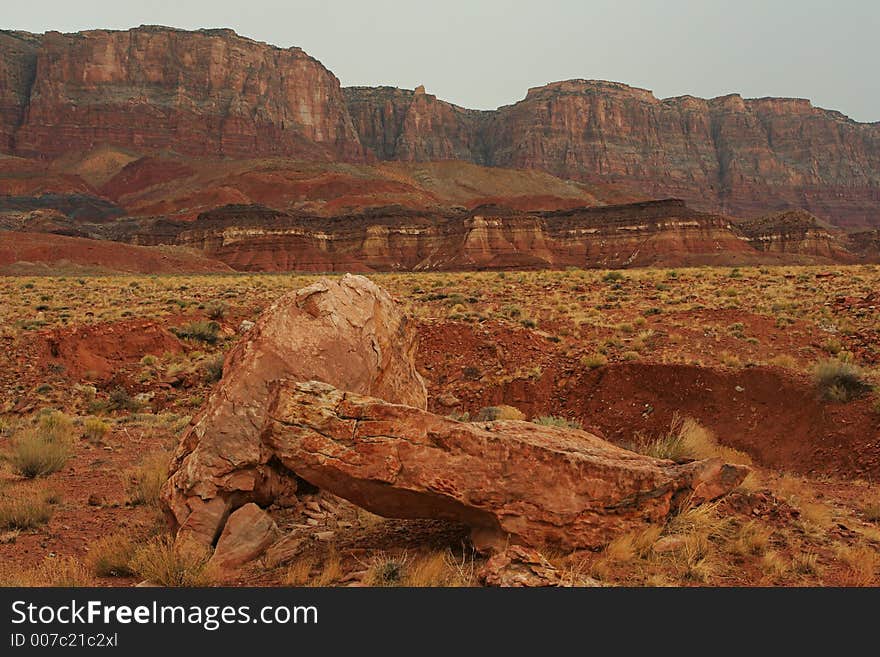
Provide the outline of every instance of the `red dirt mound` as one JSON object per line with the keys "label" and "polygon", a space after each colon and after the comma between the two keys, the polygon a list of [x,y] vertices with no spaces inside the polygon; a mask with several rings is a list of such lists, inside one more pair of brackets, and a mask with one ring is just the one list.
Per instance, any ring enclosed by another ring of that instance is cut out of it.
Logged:
{"label": "red dirt mound", "polygon": [[161,356],[165,353],[179,353],[183,348],[179,340],[166,329],[153,322],[145,320],[131,320],[120,322],[111,322],[44,331],[36,334],[38,359],[47,365],[64,367],[64,373],[73,378],[78,378],[87,373],[96,380],[108,381],[121,366],[135,363],[148,354]]}
{"label": "red dirt mound", "polygon": [[39,274],[47,270],[88,270],[110,272],[151,273],[202,273],[231,271],[227,265],[185,249],[175,248],[141,247],[115,242],[37,233],[2,231],[0,235],[0,274]]}
{"label": "red dirt mound", "polygon": [[[617,443],[632,446],[640,437],[652,438],[667,432],[675,415],[693,417],[715,433],[720,443],[745,451],[760,465],[802,473],[822,473],[870,478],[880,477],[880,418],[871,409],[870,398],[844,403],[823,402],[807,377],[780,368],[760,367],[717,369],[680,364],[646,363],[614,363],[591,371],[551,351],[546,341],[534,332],[493,327],[486,329],[452,323],[421,328],[420,363],[428,379],[432,411],[449,412],[438,405],[443,395],[453,395],[462,402],[456,408],[473,414],[482,407],[503,404],[517,407],[530,418],[542,415],[559,415],[581,421],[584,426]],[[505,371],[523,370],[516,376],[497,376],[496,362],[506,365]],[[443,345],[456,344],[454,356]]]}

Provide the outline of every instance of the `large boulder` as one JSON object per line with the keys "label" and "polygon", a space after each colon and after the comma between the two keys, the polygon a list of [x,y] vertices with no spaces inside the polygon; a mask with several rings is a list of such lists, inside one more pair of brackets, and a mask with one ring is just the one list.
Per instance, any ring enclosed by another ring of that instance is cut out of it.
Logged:
{"label": "large boulder", "polygon": [[222,379],[202,412],[183,437],[172,462],[171,475],[162,492],[162,501],[173,523],[192,538],[207,546],[216,540],[231,510],[250,502],[265,506],[296,489],[291,473],[272,467],[270,451],[261,443],[260,432],[265,420],[270,383],[283,378],[295,381],[319,380],[347,390],[425,409],[427,398],[424,383],[413,365],[417,342],[414,326],[399,312],[390,296],[366,277],[346,275],[340,279],[325,279],[281,297],[260,318],[227,355]]}
{"label": "large boulder", "polygon": [[262,439],[282,463],[305,480],[380,515],[401,518],[436,518],[460,521],[471,527],[475,547],[485,550],[502,549],[510,543],[571,549],[601,546],[619,534],[649,523],[660,523],[684,504],[697,504],[723,495],[739,485],[749,469],[713,459],[681,464],[649,457],[617,447],[587,432],[516,421],[462,423],[415,408],[336,389],[327,383],[284,380],[275,383]]}

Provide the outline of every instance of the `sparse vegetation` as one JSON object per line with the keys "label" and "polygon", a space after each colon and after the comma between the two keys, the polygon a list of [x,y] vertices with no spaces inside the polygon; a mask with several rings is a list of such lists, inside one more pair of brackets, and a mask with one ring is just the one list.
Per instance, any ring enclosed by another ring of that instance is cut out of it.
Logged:
{"label": "sparse vegetation", "polygon": [[52,514],[52,497],[45,490],[7,490],[0,491],[0,530],[27,530],[36,528],[48,522]]}
{"label": "sparse vegetation", "polygon": [[12,439],[12,452],[9,457],[14,472],[28,478],[47,475],[62,469],[72,454],[72,438],[74,431],[72,420],[56,410],[39,416],[35,426],[30,426],[20,430]]}
{"label": "sparse vegetation", "polygon": [[854,364],[835,359],[829,359],[818,362],[813,371],[814,381],[822,397],[826,400],[840,402],[847,402],[870,390],[871,386],[867,383],[863,370]]}
{"label": "sparse vegetation", "polygon": [[185,540],[175,541],[171,536],[160,536],[154,538],[136,552],[130,563],[131,570],[143,579],[163,586],[174,587],[194,587],[211,585],[218,575],[208,563],[211,555],[210,551],[200,546]]}
{"label": "sparse vegetation", "polygon": [[88,563],[94,574],[101,577],[124,577],[131,576],[134,572],[131,565],[136,551],[136,544],[126,533],[118,533],[100,539],[91,545],[88,555]]}
{"label": "sparse vegetation", "polygon": [[751,459],[747,454],[732,448],[720,445],[714,435],[693,418],[684,418],[675,414],[668,432],[652,440],[640,440],[638,447],[640,452],[649,456],[677,461],[689,459],[703,459],[715,457],[719,457],[730,463],[751,464]]}
{"label": "sparse vegetation", "polygon": [[131,469],[127,474],[127,479],[129,495],[129,503],[133,505],[152,505],[157,503],[161,487],[167,479],[170,455],[166,452],[155,452],[144,457],[139,465]]}
{"label": "sparse vegetation", "polygon": [[566,418],[559,416],[548,415],[546,416],[540,416],[533,419],[532,422],[539,425],[573,429],[582,429],[582,425],[580,421]]}
{"label": "sparse vegetation", "polygon": [[220,326],[216,321],[194,321],[183,326],[171,329],[174,334],[183,339],[189,339],[204,342],[210,344],[217,343]]}

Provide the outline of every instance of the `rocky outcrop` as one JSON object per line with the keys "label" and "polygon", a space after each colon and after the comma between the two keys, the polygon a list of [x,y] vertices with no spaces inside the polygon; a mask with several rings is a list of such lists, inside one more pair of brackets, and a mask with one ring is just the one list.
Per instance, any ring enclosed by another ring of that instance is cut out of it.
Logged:
{"label": "rocky outcrop", "polygon": [[745,221],[738,222],[737,226],[755,249],[766,252],[808,256],[815,262],[820,261],[843,263],[854,261],[856,257],[845,245],[846,237],[837,235],[813,215],[801,210],[789,210]]}
{"label": "rocky outcrop", "polygon": [[619,534],[653,523],[661,523],[684,504],[697,504],[720,497],[739,485],[749,469],[713,459],[681,464],[640,455],[611,444],[587,432],[516,421],[463,423],[418,409],[343,391],[324,383],[281,380],[274,384],[262,438],[277,460],[305,480],[380,515],[401,518],[434,518],[454,520],[471,526],[474,545],[481,550],[503,549],[508,543],[554,547],[567,550],[602,546]]}
{"label": "rocky outcrop", "polygon": [[695,211],[679,200],[671,200],[538,212],[516,211],[496,206],[483,206],[472,210],[420,211],[397,207],[369,209],[357,214],[327,218],[288,214],[256,206],[228,206],[201,215],[195,222],[145,221],[122,225],[112,238],[146,245],[173,244],[198,249],[240,271],[403,271],[588,267],[611,268],[638,266],[728,265],[785,262],[823,262],[852,259],[834,235],[822,233],[827,246],[820,250],[818,232],[811,248],[765,249],[765,239],[751,239],[728,217]]}
{"label": "rocky outcrop", "polygon": [[36,61],[40,38],[28,33],[2,30],[0,34],[0,152],[12,153],[15,147],[14,136],[23,119],[28,104],[36,70]]}
{"label": "rocky outcrop", "polygon": [[249,501],[264,505],[283,499],[296,489],[295,479],[273,467],[272,455],[262,444],[260,434],[266,415],[270,383],[283,378],[296,381],[319,380],[360,393],[373,395],[419,408],[426,408],[426,388],[414,365],[415,327],[397,310],[388,294],[366,278],[348,275],[338,280],[325,279],[286,295],[270,307],[227,355],[222,379],[204,409],[181,440],[172,464],[172,475],[163,488],[162,500],[175,527],[203,544],[211,544],[217,538],[230,512]]}
{"label": "rocky outcrop", "polygon": [[390,87],[352,87],[344,89],[345,98],[363,145],[373,151],[379,159],[405,161],[464,160],[483,165],[487,156],[482,140],[481,125],[488,112],[465,109],[437,99],[420,87],[412,91]]}
{"label": "rocky outcrop", "polygon": [[[813,107],[808,100],[775,98],[745,99],[735,94],[707,100],[688,96],[658,100],[650,91],[612,82],[589,80],[569,80],[531,89],[522,101],[456,124],[459,143],[479,146],[470,160],[496,166],[541,169],[565,178],[624,184],[650,197],[681,197],[699,209],[749,217],[786,207],[802,207],[841,226],[880,225],[880,124],[860,124],[836,112]],[[346,92],[356,125],[379,157],[394,159],[419,159],[418,151],[375,148],[377,144],[395,143],[401,133],[398,123],[379,120],[392,98],[406,97],[407,92],[386,89],[381,93]],[[435,122],[415,116],[433,116],[428,103],[412,104],[405,109],[411,122],[424,128],[418,143],[431,141],[424,133]],[[376,132],[383,125],[390,134]]]}
{"label": "rocky outcrop", "polygon": [[238,36],[230,30],[201,30],[193,32],[161,27],[144,26],[125,31],[96,30],[71,34],[47,33],[39,39],[35,74],[24,118],[14,135],[16,153],[42,157],[109,144],[138,149],[165,149],[191,155],[248,156],[278,154],[324,159],[360,160],[364,154],[348,113],[337,78],[320,64],[297,47],[284,50]]}

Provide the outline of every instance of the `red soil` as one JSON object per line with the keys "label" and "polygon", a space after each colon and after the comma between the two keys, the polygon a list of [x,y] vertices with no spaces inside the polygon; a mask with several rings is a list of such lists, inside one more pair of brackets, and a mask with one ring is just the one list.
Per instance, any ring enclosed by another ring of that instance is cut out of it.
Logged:
{"label": "red soil", "polygon": [[[610,364],[591,371],[572,359],[553,353],[553,344],[536,332],[499,326],[482,327],[453,323],[422,326],[420,356],[429,385],[429,397],[432,410],[443,413],[453,409],[439,404],[444,394],[453,394],[461,403],[454,408],[473,414],[482,407],[503,404],[517,407],[530,418],[542,415],[559,415],[576,420],[610,440],[630,447],[641,438],[655,438],[668,430],[675,414],[690,416],[714,432],[720,443],[746,452],[760,465],[786,471],[870,478],[880,477],[880,417],[872,411],[869,398],[843,404],[822,401],[806,377],[779,368],[759,367],[716,369],[689,365],[643,362]],[[521,368],[519,375],[497,376],[501,371],[512,372]]]}
{"label": "red soil", "polygon": [[224,264],[184,249],[170,248],[141,247],[116,242],[70,237],[50,234],[1,231],[0,236],[0,274],[25,273],[40,273],[40,268],[50,268],[54,274],[66,269],[140,273],[203,273],[232,271]]}
{"label": "red soil", "polygon": [[54,366],[64,368],[64,372],[73,379],[81,378],[87,372],[92,380],[106,380],[112,377],[122,366],[135,363],[147,355],[161,356],[166,353],[178,353],[184,350],[179,340],[167,330],[154,322],[146,320],[130,320],[126,321],[83,325],[70,328],[56,329],[38,332],[34,339],[39,369]]}

